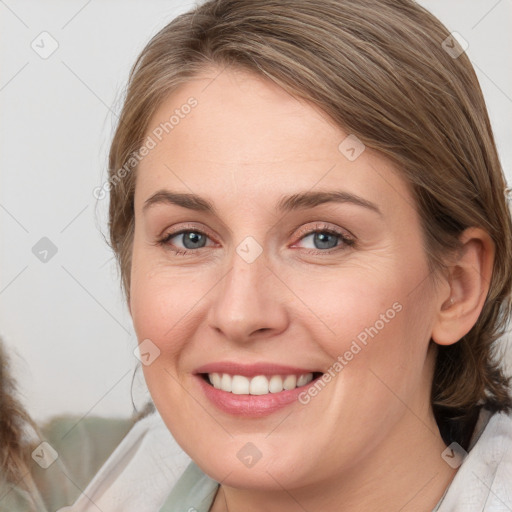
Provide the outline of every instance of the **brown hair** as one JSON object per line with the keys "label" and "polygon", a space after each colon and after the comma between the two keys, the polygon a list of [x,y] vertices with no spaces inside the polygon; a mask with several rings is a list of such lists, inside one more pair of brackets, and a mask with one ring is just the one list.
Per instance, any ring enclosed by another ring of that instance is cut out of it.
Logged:
{"label": "brown hair", "polygon": [[[512,223],[505,195],[506,186],[481,89],[467,54],[451,55],[447,47],[459,47],[443,24],[429,12],[411,0],[211,0],[174,19],[151,39],[136,61],[130,73],[126,97],[109,155],[110,202],[109,211],[110,242],[120,265],[122,285],[129,301],[132,244],[134,231],[134,196],[137,162],[132,157],[144,141],[149,119],[167,95],[211,64],[241,68],[270,79],[295,96],[320,108],[348,133],[353,134],[394,163],[411,187],[422,224],[425,248],[433,280],[444,270],[444,256],[460,247],[458,237],[466,227],[481,226],[493,239],[496,249],[492,280],[481,315],[469,333],[452,346],[439,346],[432,388],[432,405],[445,442],[455,440],[466,447],[480,405],[495,411],[509,411],[512,405],[508,384],[496,359],[494,342],[504,334],[512,311],[511,295],[512,277],[511,245]],[[119,172],[131,159],[130,171],[119,180]]]}
{"label": "brown hair", "polygon": [[9,484],[18,486],[22,489],[33,493],[35,486],[30,470],[31,452],[35,447],[34,443],[26,438],[27,428],[39,434],[38,428],[17,397],[16,383],[10,372],[10,365],[9,358],[2,339],[0,337],[0,502],[5,496],[1,494],[5,489],[2,485],[5,481]]}

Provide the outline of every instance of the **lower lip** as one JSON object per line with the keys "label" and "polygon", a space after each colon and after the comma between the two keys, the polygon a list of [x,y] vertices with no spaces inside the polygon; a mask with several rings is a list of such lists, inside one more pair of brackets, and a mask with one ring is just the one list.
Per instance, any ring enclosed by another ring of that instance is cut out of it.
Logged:
{"label": "lower lip", "polygon": [[306,385],[290,390],[286,390],[276,393],[270,393],[263,395],[254,395],[236,394],[218,389],[209,384],[200,375],[194,375],[198,380],[201,387],[206,396],[216,407],[225,412],[236,416],[255,417],[264,416],[270,414],[298,401],[298,396],[303,392],[307,390],[317,379],[315,379]]}

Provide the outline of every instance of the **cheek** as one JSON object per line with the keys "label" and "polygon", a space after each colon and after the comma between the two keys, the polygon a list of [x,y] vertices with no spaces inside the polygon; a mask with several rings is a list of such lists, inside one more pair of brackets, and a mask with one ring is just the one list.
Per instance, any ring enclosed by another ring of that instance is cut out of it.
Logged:
{"label": "cheek", "polygon": [[301,319],[308,318],[309,327],[314,328],[320,340],[333,348],[329,352],[333,357],[339,355],[339,349],[348,349],[350,341],[357,338],[362,343],[386,331],[390,332],[390,325],[400,321],[400,312],[404,298],[402,283],[392,268],[380,269],[363,266],[357,268],[345,268],[327,273],[309,274],[305,276],[290,273],[286,280],[302,303],[301,308],[306,315]]}
{"label": "cheek", "polygon": [[171,266],[169,262],[156,259],[137,257],[138,264],[132,273],[131,296],[131,308],[133,324],[139,343],[149,339],[160,355],[151,364],[143,367],[144,374],[150,391],[156,404],[162,393],[161,408],[167,408],[170,404],[180,400],[181,386],[189,385],[184,380],[189,367],[184,361],[187,354],[197,353],[196,342],[198,328],[204,324],[211,301],[209,293],[219,280],[219,273],[211,270],[200,271],[192,265],[188,267]]}
{"label": "cheek", "polygon": [[131,291],[131,306],[133,323],[139,341],[148,337],[163,351],[173,350],[175,344],[182,338],[179,334],[189,322],[188,318],[194,315],[194,309],[200,302],[205,292],[202,281],[198,278],[190,275],[180,276],[168,269],[158,268],[136,276],[132,282]]}
{"label": "cheek", "polygon": [[[302,305],[302,321],[309,328],[312,338],[332,360],[331,368],[336,375],[349,366],[352,371],[344,372],[343,386],[349,386],[351,390],[369,391],[368,386],[384,388],[378,377],[393,387],[397,393],[408,393],[408,386],[420,381],[425,360],[430,322],[428,307],[429,295],[428,282],[425,277],[427,271],[420,257],[413,265],[409,257],[407,266],[397,258],[386,265],[369,265],[333,272],[328,278],[325,274],[309,275],[306,280],[290,274],[288,281],[296,294],[308,307],[307,312]],[[421,283],[415,287],[410,283]]]}
{"label": "cheek", "polygon": [[191,276],[180,276],[166,266],[151,265],[151,270],[146,270],[143,265],[139,265],[138,270],[132,273],[131,302],[133,324],[139,343],[147,343],[148,339],[158,355],[151,363],[142,365],[145,379],[153,401],[164,419],[173,418],[169,429],[177,424],[190,426],[193,418],[197,417],[197,411],[194,407],[194,402],[183,400],[183,391],[187,386],[180,373],[181,365],[181,357],[191,337],[193,326],[197,324],[197,307],[204,293]]}
{"label": "cheek", "polygon": [[154,341],[162,351],[166,346],[160,346],[166,338],[179,339],[171,333],[204,294],[201,282],[205,279],[200,279],[192,267],[172,267],[160,247],[148,247],[143,238],[136,230],[133,249],[130,291],[130,308],[134,327],[139,341],[148,338]]}

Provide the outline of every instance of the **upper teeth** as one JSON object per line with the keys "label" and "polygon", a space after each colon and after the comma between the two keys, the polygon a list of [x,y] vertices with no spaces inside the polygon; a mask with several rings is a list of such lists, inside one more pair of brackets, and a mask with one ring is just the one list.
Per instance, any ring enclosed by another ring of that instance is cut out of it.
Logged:
{"label": "upper teeth", "polygon": [[236,394],[243,394],[260,395],[280,392],[284,390],[291,390],[297,387],[304,386],[313,380],[313,374],[309,373],[298,375],[288,375],[283,377],[279,375],[275,375],[269,378],[263,375],[256,376],[251,378],[239,375],[235,375],[215,373],[209,373],[208,376],[211,384],[217,389]]}

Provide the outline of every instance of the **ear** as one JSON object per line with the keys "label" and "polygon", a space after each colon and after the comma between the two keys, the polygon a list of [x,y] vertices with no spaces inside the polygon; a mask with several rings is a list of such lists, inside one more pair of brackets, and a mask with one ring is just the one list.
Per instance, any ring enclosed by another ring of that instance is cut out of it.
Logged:
{"label": "ear", "polygon": [[495,245],[489,234],[480,228],[470,227],[465,230],[459,238],[464,245],[457,257],[449,267],[449,283],[448,292],[443,286],[444,293],[439,296],[439,302],[431,336],[434,342],[440,345],[449,345],[454,344],[470,331],[477,321],[485,302],[491,281],[495,251]]}

